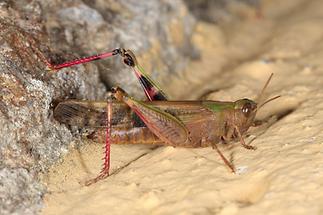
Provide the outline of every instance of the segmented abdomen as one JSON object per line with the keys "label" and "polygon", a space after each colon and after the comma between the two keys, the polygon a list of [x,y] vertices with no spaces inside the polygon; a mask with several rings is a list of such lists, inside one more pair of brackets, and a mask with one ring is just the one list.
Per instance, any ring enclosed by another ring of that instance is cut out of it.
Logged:
{"label": "segmented abdomen", "polygon": [[[146,127],[121,128],[117,127],[119,128],[113,128],[111,132],[111,143],[114,144],[161,144],[166,145]],[[105,140],[106,130],[105,128],[101,128],[98,130],[93,134],[89,136],[89,138],[95,141],[104,143]]]}

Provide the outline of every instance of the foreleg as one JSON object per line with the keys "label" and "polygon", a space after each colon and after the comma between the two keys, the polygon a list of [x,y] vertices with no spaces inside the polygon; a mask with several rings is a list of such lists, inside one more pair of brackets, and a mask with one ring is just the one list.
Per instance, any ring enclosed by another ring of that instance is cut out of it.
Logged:
{"label": "foreleg", "polygon": [[239,126],[235,126],[235,130],[237,133],[239,137],[241,145],[245,148],[251,150],[256,150],[256,148],[257,147],[246,144],[240,131],[238,127]]}
{"label": "foreleg", "polygon": [[232,138],[232,137],[236,136],[235,133],[235,131],[238,136],[240,141],[240,143],[244,148],[251,150],[255,150],[256,148],[256,147],[246,144],[240,131],[238,127],[239,126],[233,125],[232,127],[231,125],[227,133],[223,138],[225,142],[229,142]]}

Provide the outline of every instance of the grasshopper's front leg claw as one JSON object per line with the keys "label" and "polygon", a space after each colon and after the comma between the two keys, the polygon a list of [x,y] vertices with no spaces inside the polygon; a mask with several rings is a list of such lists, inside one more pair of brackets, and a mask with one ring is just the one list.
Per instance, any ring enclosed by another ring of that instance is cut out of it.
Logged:
{"label": "grasshopper's front leg claw", "polygon": [[255,150],[258,149],[254,146],[247,144],[246,144],[240,131],[238,127],[236,126],[235,125],[235,130],[237,131],[240,141],[241,145],[245,148],[249,150]]}

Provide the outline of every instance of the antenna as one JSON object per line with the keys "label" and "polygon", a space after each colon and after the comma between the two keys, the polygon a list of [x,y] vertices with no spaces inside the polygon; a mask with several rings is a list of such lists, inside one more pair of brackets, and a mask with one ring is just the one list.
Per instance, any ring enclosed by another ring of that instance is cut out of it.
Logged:
{"label": "antenna", "polygon": [[256,103],[260,104],[258,103],[260,103],[264,93],[270,82],[274,74],[272,72],[270,76],[271,77],[269,77],[260,93],[257,97],[256,99]]}

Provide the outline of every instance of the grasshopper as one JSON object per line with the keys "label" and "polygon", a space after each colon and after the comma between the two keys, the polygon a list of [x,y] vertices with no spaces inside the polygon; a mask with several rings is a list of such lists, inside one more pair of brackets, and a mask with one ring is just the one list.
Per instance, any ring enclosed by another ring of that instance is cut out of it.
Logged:
{"label": "grasshopper", "polygon": [[87,127],[99,129],[105,129],[105,148],[104,165],[102,170],[96,178],[88,182],[87,185],[91,184],[108,176],[110,167],[110,144],[148,144],[165,145],[177,147],[189,147],[193,148],[202,147],[213,147],[233,173],[235,173],[234,167],[217,147],[218,142],[223,142],[227,143],[233,139],[239,139],[242,146],[247,149],[255,150],[255,147],[245,143],[243,135],[253,124],[257,111],[265,104],[279,97],[279,96],[274,97],[262,103],[258,106],[257,102],[261,102],[261,98],[273,75],[270,76],[258,97],[256,102],[246,98],[231,102],[205,100],[193,101],[168,101],[166,95],[156,83],[144,72],[143,68],[139,65],[135,56],[130,50],[120,48],[109,52],[72,61],[57,65],[47,62],[49,68],[53,70],[58,70],[67,67],[113,56],[120,55],[126,65],[132,68],[140,83],[147,97],[148,101],[140,101],[130,96],[121,87],[116,87],[112,88],[112,98],[105,101],[68,100],[61,102],[55,107],[53,115],[55,119],[63,124],[80,127]]}

